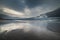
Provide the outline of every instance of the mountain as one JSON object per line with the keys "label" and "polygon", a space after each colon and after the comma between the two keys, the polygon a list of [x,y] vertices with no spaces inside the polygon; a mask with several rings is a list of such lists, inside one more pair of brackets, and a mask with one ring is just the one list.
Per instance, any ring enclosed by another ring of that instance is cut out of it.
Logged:
{"label": "mountain", "polygon": [[60,8],[57,9],[51,12],[44,14],[48,17],[60,17]]}

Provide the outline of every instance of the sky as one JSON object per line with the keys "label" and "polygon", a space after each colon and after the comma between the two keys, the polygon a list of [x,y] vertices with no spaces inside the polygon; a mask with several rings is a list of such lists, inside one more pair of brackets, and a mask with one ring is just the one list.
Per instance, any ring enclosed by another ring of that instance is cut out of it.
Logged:
{"label": "sky", "polygon": [[[21,18],[27,17],[27,18],[31,17],[40,16],[38,15],[43,14],[54,10],[60,7],[60,0],[0,0],[0,11],[1,9],[4,13],[2,14],[8,15],[14,17],[23,17]],[[8,11],[7,12],[7,10],[8,10]]]}

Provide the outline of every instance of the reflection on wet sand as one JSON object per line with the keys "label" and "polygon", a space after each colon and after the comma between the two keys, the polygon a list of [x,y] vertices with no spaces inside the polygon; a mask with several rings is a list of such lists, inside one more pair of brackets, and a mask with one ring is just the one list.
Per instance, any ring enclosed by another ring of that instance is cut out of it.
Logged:
{"label": "reflection on wet sand", "polygon": [[[16,31],[13,31],[15,33],[12,33],[15,35],[12,35],[11,36],[12,37],[17,34],[14,34],[17,33],[18,33],[20,36],[19,31],[23,30],[25,33],[32,33],[43,39],[43,38],[46,39],[58,39],[56,40],[60,39],[60,35],[58,35],[58,33],[48,30],[47,27],[48,21],[44,20],[46,21],[39,21],[41,20],[37,21],[39,20],[32,21],[34,20],[28,21],[29,20],[25,21],[17,20],[15,21],[11,21],[9,22],[12,22],[8,24],[9,21],[6,21],[5,20],[5,24],[7,22],[7,24],[3,25],[0,25],[1,29],[2,32],[6,30],[7,30],[7,32],[6,36],[9,36],[9,38],[11,33],[12,34],[11,32],[10,34],[10,30],[12,32],[12,30],[14,30]],[[15,29],[20,29],[18,30]]]}

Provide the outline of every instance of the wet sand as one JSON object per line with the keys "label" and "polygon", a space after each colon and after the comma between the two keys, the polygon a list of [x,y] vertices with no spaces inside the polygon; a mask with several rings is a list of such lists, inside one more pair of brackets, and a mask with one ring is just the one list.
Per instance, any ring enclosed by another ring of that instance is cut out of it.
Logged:
{"label": "wet sand", "polygon": [[[14,38],[18,40],[21,38],[22,40],[25,39],[25,36],[27,38],[29,39],[28,40],[30,39],[29,38],[33,38],[34,37],[35,40],[35,37],[33,36],[36,36],[36,39],[38,36],[38,40],[40,37],[40,39],[45,40],[59,40],[60,38],[60,33],[54,32],[50,30],[47,29],[48,23],[47,21],[39,21],[41,20],[37,21],[38,20],[32,21],[23,21],[19,20],[13,21],[7,21],[7,20],[4,22],[8,24],[0,25],[1,29],[2,32],[3,30],[3,32],[7,30],[7,32],[5,32],[3,38],[5,38],[9,40],[14,40]],[[31,37],[32,35],[33,37]],[[22,39],[22,38],[23,38],[24,39]]]}

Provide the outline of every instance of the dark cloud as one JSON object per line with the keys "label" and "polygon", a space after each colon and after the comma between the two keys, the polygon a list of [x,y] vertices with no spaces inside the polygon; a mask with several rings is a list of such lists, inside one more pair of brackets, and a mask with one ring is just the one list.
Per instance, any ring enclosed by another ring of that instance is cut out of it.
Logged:
{"label": "dark cloud", "polygon": [[[5,6],[12,9],[12,10],[20,11],[23,12],[25,10],[26,6],[28,7],[28,10],[30,8],[30,9],[33,8],[33,10],[31,10],[32,12],[31,15],[35,16],[34,15],[39,15],[40,13],[37,13],[38,11],[37,9],[39,9],[39,8],[37,8],[37,7],[42,7],[42,9],[39,10],[42,10],[41,12],[43,12],[43,11],[48,11],[49,10],[49,11],[53,9],[60,7],[60,0],[0,0],[0,5],[4,5],[3,7],[5,7]],[[36,11],[34,11],[35,9]],[[36,8],[35,8],[36,7]],[[42,9],[43,9],[43,10]]]}
{"label": "dark cloud", "polygon": [[[26,5],[30,8],[34,8],[35,7],[40,6],[47,8],[45,7],[49,8],[47,7],[54,7],[52,8],[60,6],[59,3],[60,5],[60,0],[25,0]],[[42,5],[43,5],[44,6],[42,6]]]}
{"label": "dark cloud", "polygon": [[[23,11],[26,6],[30,7],[28,8],[33,8],[39,6],[46,7],[50,7],[48,6],[52,7],[50,6],[54,7],[59,6],[60,2],[60,0],[0,0],[0,4],[5,5],[3,6],[9,7],[15,10],[19,11]],[[23,1],[24,1],[24,2],[23,3]],[[42,5],[43,5],[44,6],[42,6]]]}
{"label": "dark cloud", "polygon": [[44,0],[25,0],[26,4],[29,8],[32,8],[43,4]]}
{"label": "dark cloud", "polygon": [[1,4],[7,7],[18,11],[22,11],[23,10],[25,5],[23,4],[22,0],[3,0],[5,1],[1,1]]}

